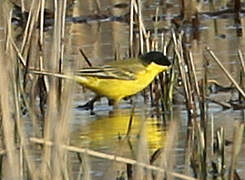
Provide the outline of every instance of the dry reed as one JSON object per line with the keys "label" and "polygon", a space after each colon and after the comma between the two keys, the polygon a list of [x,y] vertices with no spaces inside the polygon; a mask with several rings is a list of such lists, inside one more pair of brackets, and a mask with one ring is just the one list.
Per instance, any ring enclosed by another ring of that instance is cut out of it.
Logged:
{"label": "dry reed", "polygon": [[[103,159],[122,164],[126,167],[128,179],[160,179],[164,178],[171,179],[177,178],[187,180],[204,179],[208,177],[209,168],[208,163],[212,162],[212,169],[223,178],[225,174],[225,147],[224,130],[221,126],[214,137],[214,117],[211,115],[211,149],[208,148],[208,99],[207,89],[208,83],[207,66],[206,66],[201,88],[198,83],[192,51],[183,46],[185,42],[185,34],[172,29],[169,35],[159,33],[158,24],[159,8],[156,7],[154,32],[153,34],[145,28],[142,11],[142,0],[130,0],[129,40],[129,56],[132,57],[153,50],[163,51],[165,55],[173,56],[173,66],[168,75],[160,74],[150,88],[150,96],[152,105],[156,105],[166,124],[170,124],[166,145],[163,149],[158,149],[150,159],[144,129],[146,119],[142,118],[135,160],[69,145],[69,120],[73,118],[71,113],[72,99],[74,91],[72,82],[58,80],[54,78],[40,77],[36,78],[27,73],[28,69],[34,67],[42,70],[45,66],[49,71],[62,72],[69,72],[74,67],[64,66],[65,46],[64,42],[66,29],[65,25],[66,9],[66,0],[62,1],[54,0],[54,23],[52,35],[52,53],[48,56],[49,62],[44,55],[44,43],[45,0],[32,1],[24,28],[23,38],[20,48],[12,36],[12,8],[5,0],[1,5],[1,20],[0,25],[4,30],[0,35],[5,41],[0,43],[0,82],[1,128],[2,138],[0,156],[1,166],[0,170],[1,178],[22,179],[73,179],[69,156],[75,153],[79,154],[78,158],[80,162],[77,179],[83,178],[87,180],[92,179],[90,172],[91,167],[89,162],[90,156]],[[182,80],[188,116],[188,125],[186,142],[185,171],[185,175],[174,172],[175,159],[169,155],[176,146],[176,135],[178,124],[173,117],[173,96],[177,77],[180,76]],[[244,124],[240,123],[234,127],[234,140],[231,161],[229,168],[229,178],[233,180],[236,170],[236,165],[242,142],[242,136],[244,129]],[[234,85],[243,98],[245,98],[244,88],[235,81],[210,49],[206,49],[225,74]],[[130,143],[131,128],[134,120],[135,106],[133,106],[125,138],[122,143]],[[24,113],[21,109],[24,105],[28,115],[32,122],[31,134],[36,137],[30,137],[26,131]],[[41,161],[37,164],[31,157],[34,153],[31,147],[38,147],[42,154],[36,158]],[[182,6],[182,15],[191,22],[191,17],[186,10],[185,2],[181,0]],[[245,74],[245,67],[242,53],[239,49],[238,54],[242,66],[241,73]],[[190,13],[196,15],[196,22],[194,26],[198,26],[198,10],[195,6]],[[101,11],[100,1],[96,0],[97,12]],[[40,100],[40,109],[36,108],[37,96]],[[240,6],[237,0],[235,9],[238,14]],[[21,0],[21,9],[24,13],[24,0]],[[81,52],[90,67],[91,65],[82,50]],[[158,160],[160,161],[159,166],[151,165]],[[107,177],[116,169],[112,169],[107,173]],[[115,57],[120,57],[118,49]],[[208,152],[216,161],[212,161]],[[230,107],[224,103],[222,107]],[[41,124],[41,131],[37,123]],[[189,173],[191,166],[193,173]],[[171,112],[170,116],[165,112]],[[135,150],[131,149],[133,154]]]}

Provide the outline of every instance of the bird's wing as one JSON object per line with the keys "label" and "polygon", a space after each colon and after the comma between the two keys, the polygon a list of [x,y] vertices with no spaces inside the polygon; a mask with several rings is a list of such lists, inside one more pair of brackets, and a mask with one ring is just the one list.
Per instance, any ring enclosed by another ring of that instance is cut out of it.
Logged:
{"label": "bird's wing", "polygon": [[128,60],[123,60],[126,62],[118,62],[112,63],[102,66],[98,67],[94,67],[84,68],[76,71],[75,74],[75,75],[80,76],[87,76],[101,78],[115,79],[128,80],[135,80],[136,78],[136,74],[140,71],[141,71],[145,70],[144,66],[140,64],[133,61],[131,62]]}
{"label": "bird's wing", "polygon": [[87,76],[100,78],[113,79],[131,80],[134,80],[135,78],[135,74],[132,72],[123,70],[119,68],[113,67],[108,65],[106,66],[98,67],[84,68],[75,72],[75,75],[80,76]]}

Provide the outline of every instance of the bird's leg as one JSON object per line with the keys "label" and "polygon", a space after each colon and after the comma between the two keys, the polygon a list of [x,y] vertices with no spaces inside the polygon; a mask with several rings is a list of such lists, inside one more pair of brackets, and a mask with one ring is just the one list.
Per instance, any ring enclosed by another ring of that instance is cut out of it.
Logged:
{"label": "bird's leg", "polygon": [[107,99],[110,101],[108,103],[111,107],[112,105],[114,109],[118,109],[118,107],[119,101],[114,100],[110,99]]}
{"label": "bird's leg", "polygon": [[90,110],[91,110],[91,114],[93,112],[94,104],[96,101],[100,99],[100,97],[99,96],[95,96],[95,97],[86,103],[87,104],[77,106],[77,108],[81,109]]}
{"label": "bird's leg", "polygon": [[115,104],[115,100],[109,99],[108,98],[108,103],[111,107],[112,106]]}

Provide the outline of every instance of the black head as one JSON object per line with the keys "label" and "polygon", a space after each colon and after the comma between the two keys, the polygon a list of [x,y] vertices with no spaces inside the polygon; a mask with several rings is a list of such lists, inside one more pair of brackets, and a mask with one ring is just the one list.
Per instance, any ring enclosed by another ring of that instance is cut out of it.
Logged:
{"label": "black head", "polygon": [[166,66],[170,66],[171,64],[167,57],[163,55],[163,53],[156,51],[152,51],[150,52],[149,52],[145,54],[140,56],[140,60],[141,58],[146,65],[147,65],[151,63],[152,62],[153,62],[159,65]]}

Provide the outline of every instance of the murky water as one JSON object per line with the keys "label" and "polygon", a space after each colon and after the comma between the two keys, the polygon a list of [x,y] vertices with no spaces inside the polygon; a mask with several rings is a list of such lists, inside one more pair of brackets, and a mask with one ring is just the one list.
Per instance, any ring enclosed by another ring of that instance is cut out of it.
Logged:
{"label": "murky water", "polygon": [[[109,153],[131,158],[136,158],[137,151],[140,134],[144,136],[146,141],[144,148],[148,148],[150,155],[160,148],[164,148],[164,144],[168,133],[168,128],[160,121],[156,117],[154,108],[151,108],[150,103],[145,104],[141,95],[137,95],[134,99],[136,103],[136,107],[130,134],[130,142],[126,141],[126,136],[131,113],[132,105],[129,100],[121,102],[119,110],[115,111],[108,104],[106,99],[103,99],[95,105],[95,115],[91,115],[89,111],[84,111],[74,108],[74,119],[71,119],[70,123],[72,127],[71,138],[71,143],[76,146],[85,147],[103,152]],[[84,24],[67,23],[66,49],[65,60],[79,62],[79,66],[83,67],[87,65],[79,52],[79,48],[83,49],[93,65],[101,64],[114,59],[114,53],[119,48],[121,59],[128,55],[129,24],[125,22],[100,22],[92,21]],[[234,24],[234,19],[207,19],[202,19],[197,39],[190,40],[190,44],[193,54],[199,80],[203,75],[203,71],[205,48],[207,45],[213,50],[225,66],[232,74],[238,81],[239,73],[238,68],[240,67],[237,56],[237,49],[245,50],[245,44],[244,37],[238,37]],[[225,128],[225,138],[232,141],[233,130],[232,126],[234,121],[239,121],[243,118],[241,111],[237,111],[231,110],[223,111],[220,106],[211,103],[208,111],[214,115],[215,124],[215,128],[222,126]],[[184,149],[185,139],[182,138],[186,132],[187,122],[187,116],[184,104],[176,105],[174,119],[178,121],[179,125],[178,132],[178,142],[176,148],[173,153],[176,157],[179,164],[176,169],[181,171],[182,165],[184,158]],[[76,2],[73,8],[68,11],[73,16],[92,15],[97,11],[95,1],[90,0],[84,1],[81,0]],[[166,1],[169,3],[160,6],[160,13],[166,15],[166,20],[161,21],[159,26],[169,29],[171,20],[179,11],[179,7],[178,2],[172,1]],[[104,176],[112,164],[105,160],[91,158],[92,170],[92,177],[99,179]],[[112,6],[119,3],[119,0],[100,0],[101,10],[118,16],[126,14],[130,7],[118,8]],[[215,80],[225,87],[231,84],[216,64],[211,59],[210,61],[208,78]],[[159,3],[158,1],[152,1],[143,11],[146,27],[152,27],[152,17],[155,15],[156,7]],[[85,103],[94,95],[78,86],[74,100],[74,106]],[[244,147],[238,161],[239,173],[241,177],[245,177],[245,170]],[[218,96],[214,94],[212,97],[227,100],[232,99],[232,94],[228,93],[224,93]],[[48,30],[45,34],[47,44],[51,37]],[[122,166],[118,166],[118,171],[123,170]],[[202,8],[207,9],[207,5],[204,4]],[[232,151],[229,146],[226,151]],[[49,53],[48,47],[44,52]],[[215,22],[217,26],[215,30],[214,26]]]}
{"label": "murky water", "polygon": [[[151,117],[153,111],[149,104],[144,105],[142,97],[140,95],[136,97],[136,110],[130,135],[131,144],[125,141],[132,105],[127,101],[123,101],[119,112],[112,113],[112,107],[109,107],[105,99],[97,103],[95,109],[96,114],[91,116],[89,112],[80,111],[74,108],[75,118],[72,122],[74,128],[71,139],[73,144],[83,147],[86,147],[100,151],[119,155],[125,157],[135,158],[135,152],[137,152],[137,143],[139,134],[143,132],[147,142],[147,147],[150,155],[158,149],[163,147],[166,140],[167,128],[162,125],[161,121]],[[104,22],[100,23],[92,22],[88,24],[68,24],[70,37],[67,40],[71,51],[67,51],[67,58],[77,60],[81,62],[81,66],[86,64],[80,59],[82,58],[77,49],[82,48],[93,64],[101,64],[106,61],[113,60],[116,49],[120,49],[120,54],[123,59],[127,54],[128,50],[129,24],[122,22]],[[199,80],[203,75],[204,54],[205,54],[204,48],[208,46],[213,50],[225,66],[238,81],[239,73],[237,70],[240,66],[238,62],[237,53],[238,49],[245,50],[244,37],[237,37],[233,19],[204,19],[201,23],[198,38],[191,41],[191,47],[193,54]],[[233,130],[232,126],[234,121],[240,121],[242,118],[241,112],[231,110],[223,111],[221,107],[215,104],[209,104],[209,111],[214,115],[215,123],[215,128],[222,126],[225,128],[225,136],[227,140],[232,140]],[[183,105],[178,105],[174,113],[179,123],[178,138],[178,144],[174,153],[177,158],[179,170],[183,169],[184,152],[183,148],[186,140],[181,137],[186,133],[187,115]],[[209,79],[214,79],[222,85],[226,86],[230,85],[229,79],[225,78],[223,73],[216,64],[211,59],[209,70]],[[178,11],[179,7],[176,2],[169,1],[170,7],[160,6],[160,12],[168,16],[167,20],[161,21],[161,26],[169,29],[171,19]],[[93,176],[99,179],[104,176],[112,164],[101,160],[92,161]],[[95,7],[93,1],[81,2],[76,5],[73,10],[73,16],[92,14]],[[117,1],[106,1],[101,1],[101,6],[102,10],[109,10],[114,15],[122,15],[128,12],[128,7],[120,9],[115,8],[111,5],[118,3]],[[157,2],[146,7],[143,11],[146,27],[152,27],[152,18],[155,14]],[[79,91],[74,101],[78,104],[86,102],[89,98],[88,94],[79,94]],[[241,177],[245,176],[245,159],[241,158],[238,162],[239,170]],[[219,97],[215,95],[212,97],[229,100],[232,96],[228,92]],[[124,169],[120,165],[117,170],[120,171]],[[229,146],[226,151],[231,152],[231,148]],[[218,23],[215,30],[214,23]]]}

